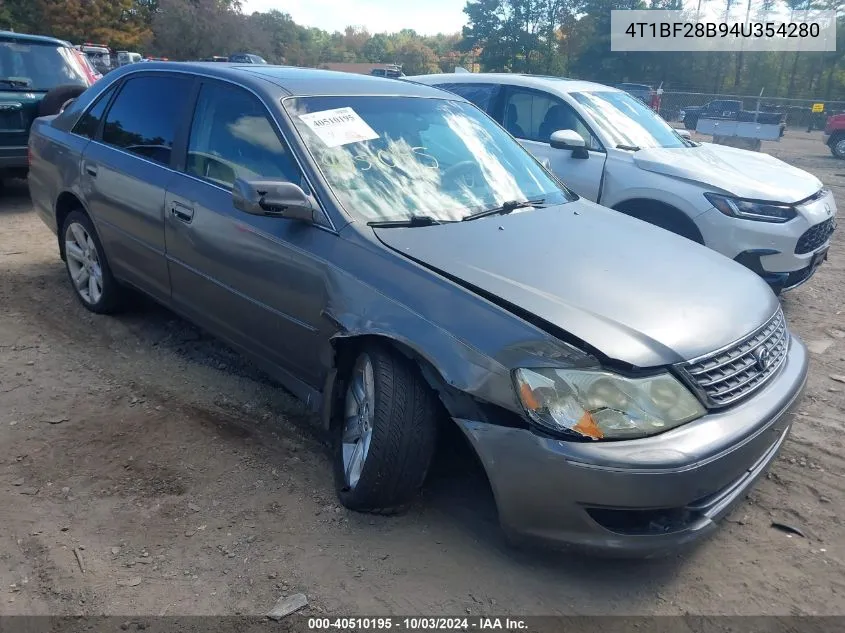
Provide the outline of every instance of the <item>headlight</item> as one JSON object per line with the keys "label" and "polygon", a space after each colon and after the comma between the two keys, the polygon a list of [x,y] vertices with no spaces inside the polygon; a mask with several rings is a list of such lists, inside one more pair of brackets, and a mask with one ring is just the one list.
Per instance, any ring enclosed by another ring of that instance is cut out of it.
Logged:
{"label": "headlight", "polygon": [[605,371],[550,369],[521,369],[514,371],[515,387],[524,408],[533,421],[549,430],[592,439],[632,439],[657,434],[678,426],[704,415],[705,410],[696,398],[680,383],[668,373],[645,378],[627,378]]}
{"label": "headlight", "polygon": [[787,204],[780,204],[772,202],[756,201],[709,193],[704,193],[705,197],[721,212],[730,217],[776,223],[784,223],[796,217],[797,213],[794,206]]}

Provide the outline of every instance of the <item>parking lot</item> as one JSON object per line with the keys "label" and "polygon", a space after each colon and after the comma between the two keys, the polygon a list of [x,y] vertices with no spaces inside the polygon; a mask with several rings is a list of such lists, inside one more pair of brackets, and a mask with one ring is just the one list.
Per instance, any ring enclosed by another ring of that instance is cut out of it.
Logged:
{"label": "parking lot", "polygon": [[[0,573],[4,614],[262,614],[283,594],[306,593],[311,613],[385,614],[482,613],[559,614],[836,614],[845,611],[845,444],[842,433],[845,408],[845,241],[841,229],[834,237],[828,261],[811,281],[783,298],[788,320],[812,350],[810,381],[794,432],[772,470],[709,542],[673,557],[645,562],[597,561],[573,555],[511,549],[503,540],[483,475],[450,454],[442,453],[418,504],[399,518],[361,515],[342,509],[335,500],[325,440],[296,401],[231,351],[167,311],[141,300],[133,311],[114,319],[85,312],[72,294],[53,236],[32,211],[25,183],[9,184],[0,197],[0,499],[4,512]],[[845,209],[845,164],[831,157],[818,132],[791,131],[778,143],[767,143],[763,150],[817,175],[835,192],[840,210]],[[772,526],[772,522],[796,529],[794,534]]]}

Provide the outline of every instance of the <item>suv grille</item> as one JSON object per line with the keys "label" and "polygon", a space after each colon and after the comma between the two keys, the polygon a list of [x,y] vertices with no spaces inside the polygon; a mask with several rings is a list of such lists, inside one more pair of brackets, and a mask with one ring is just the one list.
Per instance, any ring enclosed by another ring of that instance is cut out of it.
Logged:
{"label": "suv grille", "polygon": [[812,251],[824,244],[831,236],[835,228],[835,219],[832,217],[827,220],[811,227],[800,237],[796,245],[795,250],[795,254],[804,254]]}
{"label": "suv grille", "polygon": [[784,362],[788,346],[789,336],[782,310],[779,308],[775,315],[762,327],[743,340],[726,349],[696,360],[681,364],[679,368],[683,376],[708,406],[712,408],[727,406],[748,395],[764,385]]}

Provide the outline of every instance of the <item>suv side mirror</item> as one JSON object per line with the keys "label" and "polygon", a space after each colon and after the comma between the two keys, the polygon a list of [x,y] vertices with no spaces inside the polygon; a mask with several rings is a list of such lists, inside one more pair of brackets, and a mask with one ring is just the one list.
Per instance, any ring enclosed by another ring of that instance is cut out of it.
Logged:
{"label": "suv side mirror", "polygon": [[676,133],[683,138],[687,140],[691,140],[692,136],[689,130],[681,129],[675,129]]}
{"label": "suv side mirror", "polygon": [[568,149],[572,150],[572,157],[575,158],[585,159],[589,157],[586,147],[586,143],[583,137],[577,132],[570,129],[556,131],[552,134],[549,141],[552,148],[559,149]]}
{"label": "suv side mirror", "polygon": [[234,183],[232,194],[234,207],[249,214],[286,218],[297,220],[313,224],[316,207],[311,197],[300,187],[293,183],[282,181],[248,181],[238,178]]}

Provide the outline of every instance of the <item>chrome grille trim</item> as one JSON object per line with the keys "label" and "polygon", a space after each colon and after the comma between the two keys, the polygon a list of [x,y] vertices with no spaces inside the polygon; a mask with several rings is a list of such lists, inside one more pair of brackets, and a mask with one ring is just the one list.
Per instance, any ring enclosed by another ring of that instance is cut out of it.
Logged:
{"label": "chrome grille trim", "polygon": [[[785,361],[789,344],[789,335],[782,309],[778,308],[775,314],[762,326],[741,340],[723,349],[676,366],[681,376],[708,408],[720,408],[728,406],[749,395],[767,383]],[[768,361],[762,368],[757,357],[763,349]]]}

